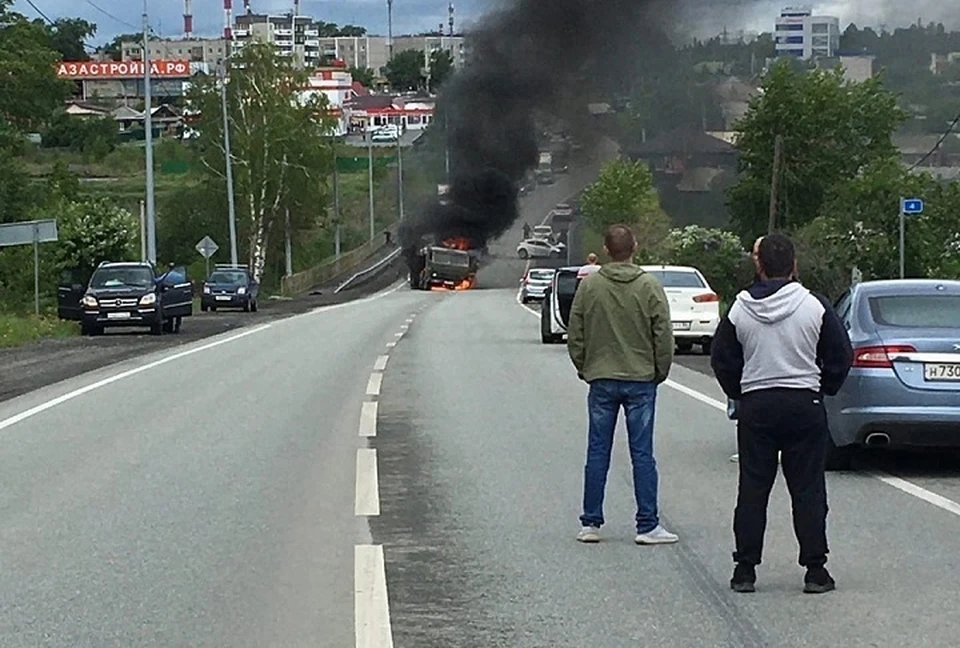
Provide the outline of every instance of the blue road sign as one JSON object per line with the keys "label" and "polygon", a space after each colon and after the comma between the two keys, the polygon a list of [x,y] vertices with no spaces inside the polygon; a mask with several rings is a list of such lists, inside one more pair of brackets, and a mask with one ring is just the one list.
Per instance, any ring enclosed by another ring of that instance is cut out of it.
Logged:
{"label": "blue road sign", "polygon": [[924,204],[922,199],[912,198],[903,200],[903,210],[904,214],[919,214],[923,212]]}

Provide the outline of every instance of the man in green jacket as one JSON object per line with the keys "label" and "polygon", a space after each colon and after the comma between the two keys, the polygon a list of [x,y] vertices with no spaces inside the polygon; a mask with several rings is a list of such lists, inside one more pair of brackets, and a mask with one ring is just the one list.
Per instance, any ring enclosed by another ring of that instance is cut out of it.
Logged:
{"label": "man in green jacket", "polygon": [[666,295],[660,282],[631,262],[638,246],[633,232],[626,226],[614,225],[605,234],[604,248],[613,261],[582,280],[574,298],[568,328],[568,351],[580,378],[589,384],[588,404],[589,436],[579,541],[591,543],[600,541],[599,530],[604,522],[603,503],[616,423],[622,406],[625,412],[637,508],[636,518],[637,545],[677,543],[678,536],[669,532],[660,524],[658,512],[658,474],[653,452],[653,431],[657,387],[667,379],[672,364],[675,345]]}

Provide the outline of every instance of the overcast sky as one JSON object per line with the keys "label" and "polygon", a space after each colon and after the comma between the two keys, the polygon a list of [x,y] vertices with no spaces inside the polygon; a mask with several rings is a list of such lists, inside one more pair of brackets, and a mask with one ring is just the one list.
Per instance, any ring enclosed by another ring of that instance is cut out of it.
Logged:
{"label": "overcast sky", "polygon": [[[822,2],[778,0],[681,0],[682,4],[699,5],[691,14],[702,37],[717,34],[725,26],[731,30],[743,27],[758,31],[771,31],[774,17],[783,6],[812,4],[817,12],[838,16],[843,24],[902,26],[921,18],[925,22],[942,20],[952,27],[960,27],[960,3],[953,0],[831,0]],[[34,4],[52,19],[63,16],[81,17],[97,24],[98,32],[93,41],[97,44],[110,40],[115,34],[133,31],[141,22],[142,3],[138,0],[33,0]],[[386,0],[301,0],[301,12],[329,22],[359,24],[374,33],[387,33]],[[447,21],[447,0],[394,0],[395,34],[429,30]],[[154,30],[165,36],[178,36],[182,31],[183,0],[148,0]],[[223,31],[223,0],[193,0],[194,30],[197,35],[215,35]],[[466,26],[481,15],[484,9],[505,0],[459,0],[455,3],[457,27]],[[279,13],[292,10],[293,0],[251,0],[253,11],[260,13]],[[15,9],[30,17],[36,17],[38,13],[23,0],[15,0]],[[235,14],[243,11],[243,0],[233,0]]]}

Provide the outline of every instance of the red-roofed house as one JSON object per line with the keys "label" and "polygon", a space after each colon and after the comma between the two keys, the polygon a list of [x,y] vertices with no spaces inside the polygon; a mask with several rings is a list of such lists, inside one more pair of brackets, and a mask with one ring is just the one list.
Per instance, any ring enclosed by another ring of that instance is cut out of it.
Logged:
{"label": "red-roofed house", "polygon": [[365,130],[373,130],[391,124],[399,125],[405,130],[424,130],[432,120],[434,112],[434,103],[432,99],[424,99],[369,94],[354,97],[345,106],[350,122],[350,132],[361,132]]}

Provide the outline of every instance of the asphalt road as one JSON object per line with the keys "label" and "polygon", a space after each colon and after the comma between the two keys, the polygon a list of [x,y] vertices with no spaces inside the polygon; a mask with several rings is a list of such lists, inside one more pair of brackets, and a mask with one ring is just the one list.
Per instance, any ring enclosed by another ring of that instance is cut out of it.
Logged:
{"label": "asphalt road", "polygon": [[[632,543],[631,470],[619,437],[608,487],[606,541],[594,547],[576,543],[585,439],[585,385],[576,379],[562,346],[540,345],[536,317],[514,300],[523,263],[511,256],[517,232],[498,245],[477,289],[458,293],[412,292],[402,282],[376,296],[228,333],[110,366],[0,403],[0,561],[0,635],[4,646],[166,646],[483,647],[762,646],[950,646],[958,635],[960,478],[950,468],[919,464],[911,474],[855,473],[830,475],[832,561],[840,589],[824,597],[803,596],[783,485],[774,490],[767,547],[757,595],[730,593],[731,514],[736,484],[733,431],[712,378],[679,363],[660,395],[656,430],[663,522],[682,537],[678,545],[640,549]],[[578,179],[528,198],[526,219],[545,213]]]}

